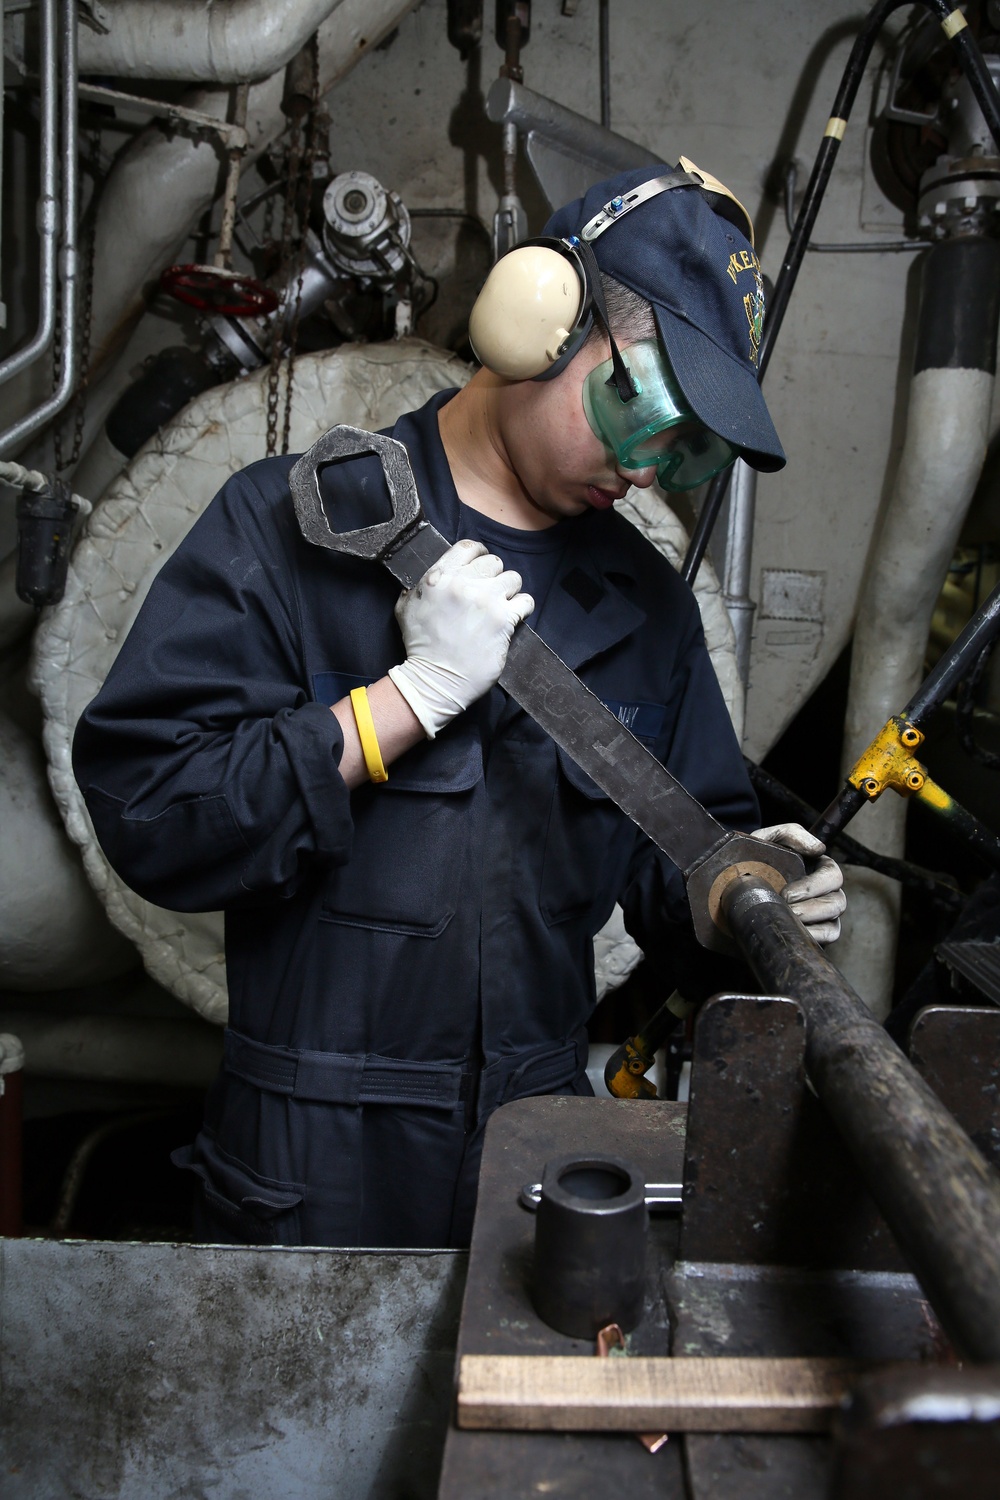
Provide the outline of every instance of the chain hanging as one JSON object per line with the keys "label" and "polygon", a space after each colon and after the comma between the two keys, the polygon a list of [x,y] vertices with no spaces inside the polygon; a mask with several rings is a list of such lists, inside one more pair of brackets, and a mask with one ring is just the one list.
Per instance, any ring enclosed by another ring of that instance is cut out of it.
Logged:
{"label": "chain hanging", "polygon": [[[288,312],[288,301],[283,301],[281,309],[273,324],[267,387],[267,411],[266,456],[273,457],[277,452],[278,407],[280,370],[284,345]],[[282,220],[279,265],[286,266],[290,258],[294,204],[301,157],[301,132],[299,119],[294,116],[290,123],[289,142],[286,155],[286,178]]]}
{"label": "chain hanging", "polygon": [[287,453],[289,448],[295,352],[298,337],[308,221],[312,190],[313,165],[316,158],[319,133],[319,63],[317,38],[313,36],[307,45],[310,58],[310,98],[305,132],[301,113],[293,113],[290,124],[280,250],[280,264],[288,268],[288,279],[280,320],[276,319],[273,328],[267,386],[267,457],[277,455],[280,396],[280,376],[283,357],[287,349],[284,398],[281,414],[281,454]]}
{"label": "chain hanging", "polygon": [[319,109],[320,99],[318,41],[314,34],[309,44],[311,67],[310,104],[305,153],[302,165],[299,211],[299,237],[293,272],[294,292],[292,302],[291,326],[288,339],[288,355],[281,453],[287,455],[289,448],[294,364],[297,348],[301,306],[302,283],[306,260],[306,240],[313,185],[313,172],[320,130]]}
{"label": "chain hanging", "polygon": [[[95,174],[94,194],[88,212],[89,225],[85,232],[82,248],[83,273],[81,320],[72,335],[77,341],[79,374],[72,401],[73,425],[72,447],[67,458],[64,448],[65,418],[56,420],[53,430],[54,465],[57,472],[75,466],[82,453],[90,362],[95,258],[97,178]],[[53,345],[53,391],[57,388],[62,352],[62,322],[58,306]],[[93,160],[99,161],[100,135],[98,130],[91,133],[91,148]],[[61,284],[57,284],[57,298],[61,298]]]}

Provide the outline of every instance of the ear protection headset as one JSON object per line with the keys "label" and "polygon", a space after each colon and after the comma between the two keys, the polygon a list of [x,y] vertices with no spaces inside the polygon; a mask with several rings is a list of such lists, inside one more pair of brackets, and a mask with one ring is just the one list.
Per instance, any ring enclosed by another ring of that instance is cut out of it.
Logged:
{"label": "ear protection headset", "polygon": [[643,183],[627,194],[612,199],[575,235],[567,239],[544,237],[527,240],[504,255],[492,269],[470,314],[469,338],[478,360],[494,373],[511,380],[554,378],[568,365],[585,340],[596,317],[610,341],[613,365],[612,379],[623,402],[637,393],[611,333],[593,241],[631,210],[663,192],[682,187],[697,187],[704,192],[713,211],[736,225],[753,246],[753,224],[747,211],[723,184],[682,155],[678,170]]}

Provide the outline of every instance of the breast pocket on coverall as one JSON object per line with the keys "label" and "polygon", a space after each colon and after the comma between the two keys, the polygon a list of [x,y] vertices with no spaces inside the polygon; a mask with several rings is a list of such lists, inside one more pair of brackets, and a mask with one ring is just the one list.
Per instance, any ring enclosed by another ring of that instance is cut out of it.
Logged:
{"label": "breast pocket on coverall", "polygon": [[475,728],[463,716],[433,741],[417,745],[391,767],[387,783],[363,787],[352,798],[355,827],[350,860],[330,875],[322,906],[322,919],[346,925],[432,938],[443,932],[457,911],[469,832],[467,810],[468,794],[483,776],[482,749]]}
{"label": "breast pocket on coverall", "polygon": [[[542,872],[540,904],[543,917],[549,925],[589,916],[598,927],[603,924],[622,891],[635,838],[635,825],[561,747],[556,751],[559,773],[553,793]],[[655,755],[661,748],[666,707],[650,703],[635,704],[606,701],[607,705]]]}

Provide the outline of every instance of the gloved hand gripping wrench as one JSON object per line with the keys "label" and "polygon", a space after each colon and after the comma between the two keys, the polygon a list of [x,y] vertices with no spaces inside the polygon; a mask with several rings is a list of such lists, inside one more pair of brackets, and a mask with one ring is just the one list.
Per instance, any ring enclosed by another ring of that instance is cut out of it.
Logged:
{"label": "gloved hand gripping wrench", "polygon": [[[529,626],[516,627],[499,684],[682,871],[697,937],[706,948],[730,949],[721,908],[724,891],[740,875],[760,876],[776,891],[805,870],[798,854],[724,829]],[[302,535],[312,544],[383,564],[404,587],[410,588],[452,545],[424,518],[406,448],[396,439],[343,424],[328,431],[294,464],[288,479]],[[392,519],[338,534],[330,524],[320,489],[320,472],[325,465],[369,455],[380,459],[392,507]]]}

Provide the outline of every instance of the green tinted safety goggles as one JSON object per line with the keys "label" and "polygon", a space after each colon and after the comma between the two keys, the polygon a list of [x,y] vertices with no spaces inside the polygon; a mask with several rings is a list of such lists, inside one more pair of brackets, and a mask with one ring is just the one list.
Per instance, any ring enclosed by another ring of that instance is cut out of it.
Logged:
{"label": "green tinted safety goggles", "polygon": [[657,340],[645,340],[629,346],[621,353],[638,394],[623,402],[613,381],[613,363],[610,359],[595,367],[584,383],[583,400],[586,417],[593,431],[615,455],[621,468],[634,470],[656,466],[658,483],[666,490],[684,491],[696,488],[733,462],[738,454],[727,441],[710,430],[695,416],[680,390]]}

